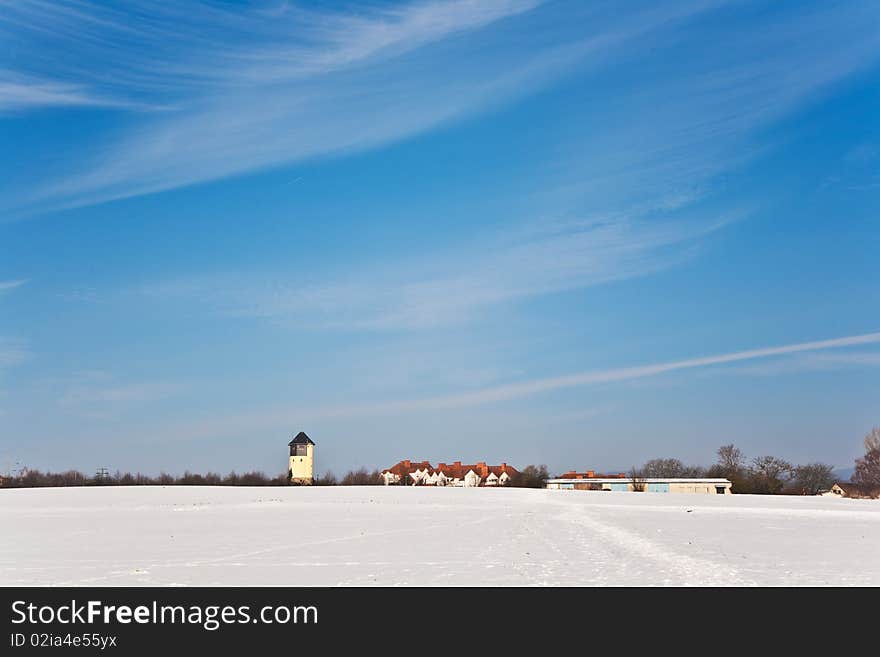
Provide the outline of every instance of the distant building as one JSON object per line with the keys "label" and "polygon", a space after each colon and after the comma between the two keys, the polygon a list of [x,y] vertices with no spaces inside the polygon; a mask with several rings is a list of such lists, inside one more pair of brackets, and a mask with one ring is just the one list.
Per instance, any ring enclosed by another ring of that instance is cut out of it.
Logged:
{"label": "distant building", "polygon": [[291,484],[312,485],[314,478],[314,449],[315,443],[301,430],[289,444],[289,480]]}
{"label": "distant building", "polygon": [[850,482],[837,482],[832,487],[830,491],[821,494],[824,496],[832,496],[859,499],[870,499],[880,497],[880,487]]}
{"label": "distant building", "polygon": [[588,470],[588,471],[581,473],[574,471],[570,471],[564,474],[558,476],[559,479],[607,479],[622,479],[627,477],[626,473],[606,474],[598,474],[592,470]]}
{"label": "distant building", "polygon": [[549,489],[583,490],[631,492],[639,488],[646,492],[675,493],[723,494],[732,494],[732,484],[728,479],[718,478],[647,478],[634,480],[622,473],[614,475],[596,475],[592,470],[585,473],[570,472],[546,482],[545,487]]}
{"label": "distant building", "polygon": [[441,463],[435,468],[428,461],[416,462],[405,460],[381,472],[380,475],[385,485],[422,485],[468,487],[491,486],[506,486],[512,477],[518,474],[518,470],[506,463],[496,466],[489,466],[484,461],[471,465],[464,465],[458,460],[451,464]]}

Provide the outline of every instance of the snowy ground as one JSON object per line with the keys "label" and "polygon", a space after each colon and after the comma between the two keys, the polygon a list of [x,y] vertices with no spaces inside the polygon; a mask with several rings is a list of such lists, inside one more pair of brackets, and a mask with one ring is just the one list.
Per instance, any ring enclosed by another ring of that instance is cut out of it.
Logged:
{"label": "snowy ground", "polygon": [[672,494],[496,489],[369,487],[284,488],[178,487],[107,487],[0,491],[0,585],[694,585],[880,585],[880,502],[807,497],[714,496]]}

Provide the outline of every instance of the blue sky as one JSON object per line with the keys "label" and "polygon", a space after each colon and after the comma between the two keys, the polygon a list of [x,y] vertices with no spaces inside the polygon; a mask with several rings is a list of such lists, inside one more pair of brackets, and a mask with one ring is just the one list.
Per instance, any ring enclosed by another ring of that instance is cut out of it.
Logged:
{"label": "blue sky", "polygon": [[0,380],[0,465],[144,471],[284,469],[288,437],[303,429],[317,442],[318,471],[389,465],[402,458],[548,464],[552,470],[625,468],[656,456],[709,464],[719,444],[734,442],[747,453],[850,466],[871,426],[880,423],[880,120],[880,7],[871,2],[567,2],[531,0],[471,0],[349,3],[267,2],[17,2],[0,11]]}

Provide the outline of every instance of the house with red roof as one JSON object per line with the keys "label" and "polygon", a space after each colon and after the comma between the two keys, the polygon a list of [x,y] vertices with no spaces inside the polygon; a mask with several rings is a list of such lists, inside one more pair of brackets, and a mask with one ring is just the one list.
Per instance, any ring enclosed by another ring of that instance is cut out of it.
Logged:
{"label": "house with red roof", "polygon": [[484,462],[473,464],[463,464],[460,460],[450,464],[440,463],[435,467],[428,461],[417,462],[409,460],[404,460],[379,473],[385,485],[421,485],[466,487],[497,486],[506,486],[519,470],[506,463],[492,467]]}

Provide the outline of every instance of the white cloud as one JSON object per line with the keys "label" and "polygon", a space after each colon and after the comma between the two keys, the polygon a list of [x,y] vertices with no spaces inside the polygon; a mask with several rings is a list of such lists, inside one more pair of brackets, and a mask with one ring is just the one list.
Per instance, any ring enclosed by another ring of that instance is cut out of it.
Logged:
{"label": "white cloud", "polygon": [[239,76],[246,78],[251,82],[269,82],[329,73],[377,57],[397,55],[458,33],[481,28],[503,18],[521,13],[542,4],[543,0],[454,0],[415,3],[389,7],[372,14],[328,16],[302,16],[310,26],[313,39],[319,46],[274,46],[258,48],[244,56]]}
{"label": "white cloud", "polygon": [[[94,153],[72,161],[69,173],[7,201],[20,213],[57,209],[150,193],[325,155],[369,149],[496,106],[543,88],[590,55],[601,55],[652,30],[666,27],[720,2],[697,2],[599,19],[584,7],[553,8],[545,31],[536,31],[525,21],[509,28],[497,27],[503,19],[512,19],[541,5],[533,0],[458,0],[454,2],[414,2],[389,10],[370,9],[352,13],[317,13],[295,9],[278,16],[252,11],[165,5],[133,20],[101,5],[29,5],[14,8],[7,22],[34,36],[32,67],[52,71],[62,81],[126,103],[161,107],[166,111],[134,121],[120,139],[97,139]],[[68,45],[68,57],[50,56],[61,44]],[[461,40],[460,34],[481,29],[479,38]],[[573,22],[584,29],[571,31]]]}
{"label": "white cloud", "polygon": [[617,216],[560,222],[539,222],[457,247],[454,251],[420,254],[418,261],[407,259],[359,270],[355,278],[314,283],[289,281],[282,275],[250,276],[239,274],[203,279],[174,281],[143,287],[140,292],[158,300],[185,299],[191,307],[206,303],[210,312],[230,316],[295,321],[301,328],[330,328],[342,330],[420,330],[465,323],[494,305],[644,275],[679,263],[699,248],[700,241],[738,217],[734,215],[711,222],[687,220],[652,221],[652,212],[637,216]]}
{"label": "white cloud", "polygon": [[[372,60],[401,54],[458,33],[479,29],[506,17],[526,12],[544,0],[422,0],[384,7],[370,6],[332,10],[288,6],[282,11],[268,11],[257,6],[220,7],[195,0],[167,3],[132,0],[119,10],[99,1],[60,0],[52,3],[22,1],[6,5],[0,19],[0,35],[16,41],[20,49],[33,48],[29,60],[16,62],[23,71],[47,71],[70,84],[128,98],[140,93],[154,99],[159,96],[179,94],[181,99],[194,90],[204,91],[323,75]],[[67,52],[67,59],[57,60],[59,54]]]}
{"label": "white cloud", "polygon": [[0,294],[11,291],[20,287],[29,281],[25,279],[20,279],[18,280],[8,280],[4,281],[0,280]]}
{"label": "white cloud", "polygon": [[712,356],[640,366],[594,371],[497,386],[463,394],[436,397],[419,400],[395,402],[387,406],[387,410],[416,410],[485,404],[514,399],[562,389],[613,382],[626,381],[656,376],[673,371],[707,367],[742,361],[755,360],[802,352],[809,352],[880,343],[880,332],[861,335],[742,351]]}
{"label": "white cloud", "polygon": [[15,339],[0,337],[0,372],[7,368],[11,367],[20,363],[30,356],[30,353],[23,341]]}
{"label": "white cloud", "polygon": [[546,3],[535,0],[492,0],[418,1],[396,6],[318,12],[295,5],[272,9],[181,3],[132,2],[125,11],[100,3],[58,1],[53,3],[11,2],[0,16],[0,38],[16,42],[16,70],[0,71],[0,90],[6,81],[6,105],[94,104],[163,109],[134,119],[116,136],[95,134],[95,150],[67,163],[70,169],[36,187],[4,193],[7,211],[24,214],[146,194],[318,157],[373,148],[506,103],[543,88],[566,73],[607,72],[611,65],[631,76],[630,62],[645,61],[650,74],[613,93],[613,112],[594,108],[570,121],[572,132],[556,166],[561,173],[551,193],[591,202],[593,211],[636,200],[702,195],[708,180],[768,147],[748,139],[754,129],[773,121],[836,82],[877,60],[880,36],[875,28],[877,9],[869,3],[842,10],[820,4],[791,14],[782,9],[767,12],[758,31],[753,21],[738,22],[735,10],[728,20],[695,25],[690,19],[729,3],[719,0],[633,6],[625,13],[613,3]]}
{"label": "white cloud", "polygon": [[81,86],[19,76],[4,79],[3,72],[0,70],[0,112],[15,112],[44,107],[119,107],[130,105],[120,101],[94,96]]}
{"label": "white cloud", "polygon": [[102,387],[90,386],[79,386],[69,389],[62,398],[60,404],[65,405],[112,403],[143,403],[167,398],[176,394],[181,390],[181,386],[177,384],[163,383],[137,383],[135,384],[121,384]]}
{"label": "white cloud", "polygon": [[642,379],[677,371],[699,369],[740,362],[768,359],[793,354],[841,349],[880,343],[880,332],[860,335],[733,352],[697,358],[629,367],[598,370],[500,385],[459,393],[409,399],[307,408],[283,407],[268,408],[165,428],[161,434],[196,439],[206,436],[258,431],[281,426],[294,426],[343,417],[378,416],[479,406],[520,399],[566,389]]}
{"label": "white cloud", "polygon": [[[535,90],[575,65],[606,67],[611,49],[621,57],[649,58],[648,49],[681,40],[701,55],[667,71],[659,60],[653,78],[625,89],[615,98],[610,116],[595,112],[590,121],[572,121],[571,141],[558,147],[559,159],[541,193],[565,214],[589,217],[509,242],[486,240],[481,252],[436,254],[396,268],[329,276],[319,282],[292,280],[282,272],[262,276],[229,273],[229,279],[177,281],[150,287],[153,293],[186,296],[185,286],[205,297],[215,310],[232,315],[284,319],[295,315],[310,324],[383,330],[428,328],[468,320],[481,308],[511,300],[651,273],[687,258],[720,223],[717,212],[684,224],[675,218],[713,194],[712,178],[767,147],[750,139],[754,131],[876,58],[878,34],[864,28],[871,8],[845,14],[824,10],[775,17],[743,47],[741,30],[711,24],[680,35],[674,29],[678,22],[722,3],[698,2],[640,11],[613,20],[581,18],[576,36],[565,31],[564,12],[542,13],[536,2],[498,2],[413,3],[388,11],[314,15],[291,8],[281,21],[246,15],[236,45],[218,55],[210,38],[201,40],[169,66],[161,84],[136,47],[124,63],[139,90],[180,104],[179,109],[138,125],[121,142],[105,143],[96,162],[37,192],[36,204],[77,205],[166,189],[325,154],[373,147]],[[106,28],[147,38],[140,27],[92,8],[79,20],[96,39]],[[164,9],[174,49],[183,48],[193,26],[177,9]],[[559,42],[528,41],[527,21],[516,23],[516,16],[531,9],[530,18],[546,21],[548,34],[565,33]],[[223,33],[236,23],[234,14],[207,12],[208,34]],[[485,28],[478,40],[456,43],[455,34]],[[511,39],[525,39],[530,46],[511,50]],[[502,17],[513,21],[496,33],[491,30]],[[50,23],[60,32],[67,23],[56,16]],[[822,43],[839,43],[830,53]]]}
{"label": "white cloud", "polygon": [[789,374],[800,374],[810,372],[822,372],[871,367],[880,367],[880,352],[874,351],[858,351],[845,353],[818,353],[800,354],[773,362],[754,364],[735,368],[734,373],[753,376],[775,376]]}
{"label": "white cloud", "polygon": [[58,400],[58,405],[74,412],[80,417],[97,420],[106,420],[117,419],[121,413],[143,406],[172,399],[179,396],[188,388],[184,384],[161,381],[132,382],[122,380],[112,373],[103,371],[84,371],[75,373],[64,380],[57,381],[65,387]]}
{"label": "white cloud", "polygon": [[186,388],[182,384],[160,381],[125,381],[112,372],[101,370],[81,370],[55,382],[63,385],[65,389],[59,400],[59,405],[82,408],[123,406],[146,403],[171,398]]}
{"label": "white cloud", "polygon": [[[753,20],[691,25],[685,35],[666,30],[644,43],[644,47],[654,46],[658,54],[652,57],[641,53],[648,65],[645,74],[626,72],[635,77],[608,103],[597,103],[591,110],[589,127],[571,131],[570,144],[561,148],[566,166],[559,175],[559,184],[549,192],[601,210],[634,201],[699,197],[720,188],[715,179],[779,145],[765,128],[816,99],[846,78],[875,64],[880,54],[880,33],[875,28],[878,8],[869,4],[850,6],[847,12],[826,3],[801,9],[793,13],[768,11],[757,30]],[[666,48],[686,48],[688,56],[667,56]]]}

